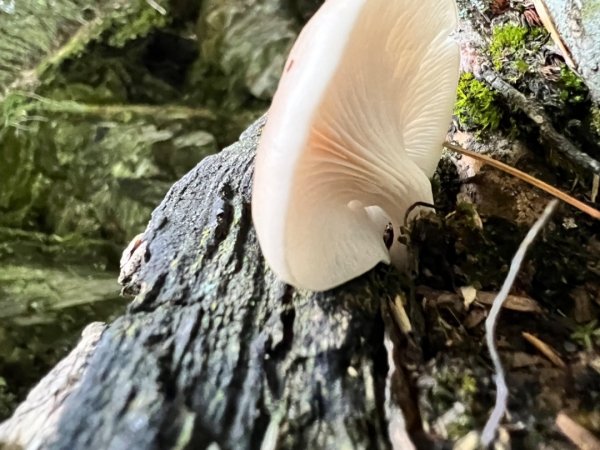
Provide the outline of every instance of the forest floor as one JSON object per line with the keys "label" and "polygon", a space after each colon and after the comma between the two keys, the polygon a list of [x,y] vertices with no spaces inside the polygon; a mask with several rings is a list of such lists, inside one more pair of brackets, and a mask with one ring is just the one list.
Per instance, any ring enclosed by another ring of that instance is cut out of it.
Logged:
{"label": "forest floor", "polygon": [[[454,441],[464,436],[464,448],[474,448],[471,431],[483,428],[494,393],[488,352],[484,343],[485,321],[492,301],[507,273],[512,257],[525,234],[552,197],[507,174],[471,158],[448,152],[438,171],[439,194],[436,200],[437,213],[419,221],[412,231],[410,241],[416,248],[418,272],[415,297],[423,308],[427,334],[420,347],[429,363],[416,371],[424,414],[429,417],[432,431]],[[600,434],[600,227],[598,221],[567,205],[562,205],[533,245],[501,314],[497,331],[497,342],[507,375],[510,393],[508,422],[500,436],[515,448],[570,448],[577,439],[578,425]],[[593,173],[569,162],[555,149],[540,144],[540,129],[514,103],[488,85],[480,74],[490,70],[524,95],[530,103],[541,105],[557,131],[597,160],[600,155],[598,108],[592,103],[583,82],[567,67],[531,5],[521,2],[493,1],[489,8],[477,8],[474,2],[459,2],[462,19],[460,33],[463,67],[454,126],[448,138],[461,146],[502,160],[593,205],[597,194]]]}

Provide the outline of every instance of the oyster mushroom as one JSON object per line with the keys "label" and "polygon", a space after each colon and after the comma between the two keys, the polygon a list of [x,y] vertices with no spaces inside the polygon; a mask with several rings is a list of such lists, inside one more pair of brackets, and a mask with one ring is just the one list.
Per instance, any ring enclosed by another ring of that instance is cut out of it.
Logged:
{"label": "oyster mushroom", "polygon": [[261,137],[256,159],[252,204],[252,215],[260,246],[268,264],[278,277],[295,287],[326,291],[364,273],[380,262],[403,266],[404,253],[400,243],[393,241],[389,250],[384,238],[389,241],[389,223],[397,231],[408,208],[416,202],[433,202],[430,181],[441,154],[442,144],[451,118],[459,72],[459,54],[457,46],[450,36],[456,25],[456,10],[453,0],[327,0],[301,32],[289,55]]}

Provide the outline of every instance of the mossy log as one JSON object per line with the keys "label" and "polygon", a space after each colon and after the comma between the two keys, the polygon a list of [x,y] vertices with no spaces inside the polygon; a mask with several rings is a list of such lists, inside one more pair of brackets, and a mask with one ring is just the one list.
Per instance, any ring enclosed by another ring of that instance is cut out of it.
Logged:
{"label": "mossy log", "polygon": [[535,100],[529,99],[505,81],[495,72],[491,70],[486,70],[481,73],[480,77],[486,81],[491,87],[503,97],[512,110],[519,110],[524,112],[531,120],[539,130],[539,142],[551,150],[555,151],[562,155],[576,167],[579,167],[587,171],[596,176],[600,175],[600,162],[580,150],[566,137],[558,132],[553,125],[552,121],[542,106],[538,104]]}
{"label": "mossy log", "polygon": [[237,449],[305,448],[318,449],[387,448],[408,438],[405,428],[418,438],[420,434],[420,420],[402,369],[395,370],[394,342],[399,338],[388,334],[392,323],[384,303],[398,286],[396,276],[382,267],[337,289],[322,293],[295,290],[279,281],[267,267],[261,255],[251,221],[250,206],[254,151],[262,123],[258,122],[243,134],[239,142],[219,154],[207,158],[175,185],[154,213],[136,253],[143,256],[134,276],[124,277],[125,289],[140,291],[125,315],[113,322],[103,333],[81,381],[65,402],[55,434],[42,449],[111,449],[204,448]]}

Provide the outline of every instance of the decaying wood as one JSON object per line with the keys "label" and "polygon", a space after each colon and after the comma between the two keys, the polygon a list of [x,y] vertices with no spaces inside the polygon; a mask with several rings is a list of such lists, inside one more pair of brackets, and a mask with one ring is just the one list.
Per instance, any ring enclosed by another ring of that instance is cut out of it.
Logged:
{"label": "decaying wood", "polygon": [[76,348],[51,371],[29,394],[27,398],[17,409],[11,418],[0,425],[0,448],[12,449],[23,448],[34,450],[45,448],[49,440],[54,439],[58,431],[59,422],[63,414],[66,400],[75,391],[80,387],[81,381],[87,369],[89,360],[106,326],[101,323],[92,323],[82,332],[82,338]]}
{"label": "decaying wood", "polygon": [[[126,253],[137,261],[122,278],[127,292],[139,291],[127,314],[110,325],[103,335],[80,382],[64,405],[53,438],[39,448],[66,449],[109,449],[206,448],[234,449],[257,448],[390,448],[393,443],[407,442],[406,428],[416,437],[421,427],[418,411],[402,371],[401,356],[394,346],[398,336],[384,338],[384,323],[390,323],[382,299],[394,298],[394,283],[380,281],[389,272],[384,268],[326,293],[299,292],[277,280],[266,266],[260,254],[250,217],[250,195],[254,152],[261,123],[250,128],[236,145],[204,160],[173,187],[155,213],[143,237]],[[394,396],[386,395],[393,388]]]}
{"label": "decaying wood", "polygon": [[568,55],[577,70],[585,80],[593,97],[598,101],[600,100],[600,10],[598,0],[537,0],[537,4],[541,5],[545,9],[555,31],[556,39],[560,40],[562,46],[566,48]]}
{"label": "decaying wood", "polygon": [[558,132],[552,124],[552,122],[541,106],[536,104],[534,100],[528,99],[521,93],[501,78],[498,74],[491,70],[486,70],[479,76],[484,80],[503,97],[510,107],[524,112],[531,120],[539,130],[539,134],[538,139],[547,149],[561,154],[575,166],[586,170],[595,175],[600,174],[600,162],[579,149],[563,135]]}

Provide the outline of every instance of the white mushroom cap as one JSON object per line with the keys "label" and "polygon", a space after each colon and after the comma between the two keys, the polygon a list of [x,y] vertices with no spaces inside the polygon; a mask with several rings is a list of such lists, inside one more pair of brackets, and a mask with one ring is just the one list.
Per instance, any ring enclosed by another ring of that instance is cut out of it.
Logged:
{"label": "white mushroom cap", "polygon": [[289,56],[262,134],[256,159],[252,205],[252,215],[262,252],[272,270],[284,281],[296,287],[317,290],[332,288],[366,272],[380,262],[402,264],[402,250],[396,241],[389,251],[382,239],[386,226],[392,222],[396,234],[408,208],[417,201],[432,202],[430,179],[439,161],[442,144],[451,118],[459,72],[459,49],[449,36],[456,26],[456,10],[453,0],[327,0],[302,31]]}

